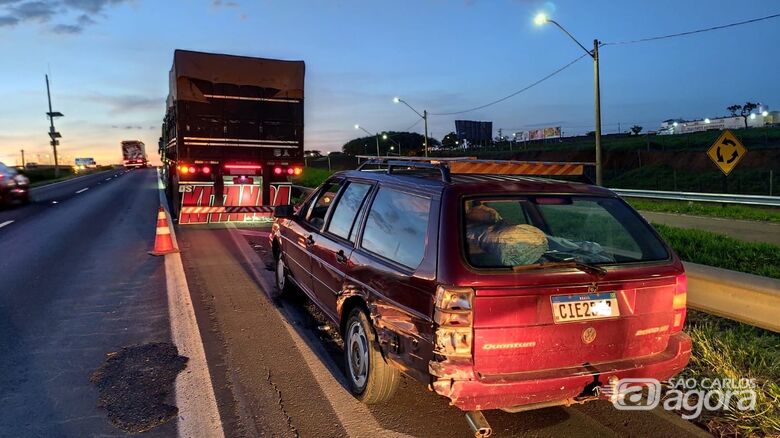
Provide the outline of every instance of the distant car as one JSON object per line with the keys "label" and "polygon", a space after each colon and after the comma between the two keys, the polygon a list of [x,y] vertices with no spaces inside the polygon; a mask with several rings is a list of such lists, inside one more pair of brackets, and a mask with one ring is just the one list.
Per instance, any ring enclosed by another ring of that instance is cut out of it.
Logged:
{"label": "distant car", "polygon": [[0,163],[0,205],[6,205],[14,203],[27,203],[30,201],[29,190],[29,179],[25,176],[21,174],[15,169]]}
{"label": "distant car", "polygon": [[299,207],[277,206],[270,240],[276,263],[277,290],[283,293],[295,284],[340,327],[344,341],[345,373],[352,393],[367,404],[389,400],[398,386],[400,373],[412,376],[468,414],[470,425],[483,421],[480,410],[500,409],[511,412],[608,398],[624,378],[667,380],[685,367],[691,354],[691,338],[682,331],[686,313],[686,278],[681,260],[640,215],[612,191],[588,184],[517,175],[520,164],[463,160],[458,173],[454,163],[377,160],[380,169],[336,172]]}

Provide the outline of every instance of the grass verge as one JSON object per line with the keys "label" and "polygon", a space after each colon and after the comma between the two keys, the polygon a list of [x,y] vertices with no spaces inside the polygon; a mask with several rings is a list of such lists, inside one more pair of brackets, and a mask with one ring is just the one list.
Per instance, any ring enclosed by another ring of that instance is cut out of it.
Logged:
{"label": "grass verge", "polygon": [[778,262],[780,258],[780,246],[765,243],[745,242],[726,236],[701,230],[677,228],[659,224],[652,224],[683,260],[716,267],[780,279],[780,266]]}
{"label": "grass verge", "polygon": [[754,411],[741,411],[732,405],[731,409],[711,412],[704,410],[699,418],[695,421],[717,436],[746,436],[750,437],[773,436],[780,436],[780,334],[700,312],[689,310],[685,331],[693,338],[693,352],[688,366],[679,377],[694,378],[701,382],[703,378],[716,379],[755,379],[756,403]]}
{"label": "grass verge", "polygon": [[704,203],[683,201],[657,200],[638,198],[627,198],[626,201],[636,209],[644,211],[671,213],[735,219],[774,222],[780,222],[780,209],[764,208],[730,204]]}
{"label": "grass verge", "polygon": [[333,173],[325,169],[310,167],[304,167],[302,174],[300,176],[292,178],[293,184],[313,188],[317,187]]}

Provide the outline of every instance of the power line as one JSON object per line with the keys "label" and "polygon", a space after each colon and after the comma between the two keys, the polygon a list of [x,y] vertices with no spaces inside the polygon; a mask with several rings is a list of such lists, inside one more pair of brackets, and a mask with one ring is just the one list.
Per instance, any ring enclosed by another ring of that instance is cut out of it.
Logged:
{"label": "power line", "polygon": [[410,132],[410,130],[419,124],[419,123],[424,119],[420,118],[410,126],[403,131],[406,132]]}
{"label": "power line", "polygon": [[677,37],[684,36],[718,30],[762,21],[780,17],[780,13],[766,16],[733,23],[706,28],[683,32],[638,39],[612,42],[601,43],[601,46],[614,45],[620,45],[640,43]]}
{"label": "power line", "polygon": [[551,78],[574,64],[583,58],[590,55],[587,52],[549,74],[538,80],[521,89],[501,98],[486,104],[464,110],[442,113],[429,113],[429,115],[436,116],[445,116],[461,114],[486,108],[509,99],[530,89]]}

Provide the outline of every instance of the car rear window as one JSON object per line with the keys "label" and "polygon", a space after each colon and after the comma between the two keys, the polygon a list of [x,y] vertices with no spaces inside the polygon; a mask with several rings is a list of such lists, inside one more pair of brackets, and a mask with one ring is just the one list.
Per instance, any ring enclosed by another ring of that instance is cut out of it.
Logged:
{"label": "car rear window", "polygon": [[371,252],[412,269],[416,268],[422,260],[425,251],[426,237],[431,199],[383,187],[379,189],[370,209],[364,229],[361,246]]}
{"label": "car rear window", "polygon": [[472,198],[465,201],[463,207],[465,225],[463,242],[469,263],[474,267],[497,268],[529,265],[537,263],[574,260],[591,264],[611,264],[668,259],[669,255],[663,244],[633,210],[618,199],[602,197],[552,195],[497,198]]}

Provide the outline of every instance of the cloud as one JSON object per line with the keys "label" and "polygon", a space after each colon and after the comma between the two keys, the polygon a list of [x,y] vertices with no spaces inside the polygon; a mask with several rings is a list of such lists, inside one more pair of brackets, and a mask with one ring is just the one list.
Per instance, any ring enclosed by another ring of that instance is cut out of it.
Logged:
{"label": "cloud", "polygon": [[41,24],[47,24],[55,20],[59,22],[47,27],[49,31],[58,34],[79,34],[88,26],[95,24],[98,18],[103,18],[105,9],[132,0],[53,0],[49,1],[33,0],[0,0],[0,27],[11,27],[29,22]]}
{"label": "cloud", "polygon": [[235,8],[240,7],[238,3],[234,1],[230,1],[224,2],[221,0],[213,0],[212,3],[212,7],[217,8],[224,7],[231,8]]}
{"label": "cloud", "polygon": [[115,95],[96,94],[85,97],[86,99],[109,107],[109,113],[113,114],[124,113],[135,111],[158,110],[163,111],[165,104],[165,97],[156,97],[133,95]]}

